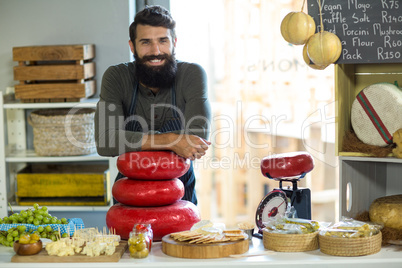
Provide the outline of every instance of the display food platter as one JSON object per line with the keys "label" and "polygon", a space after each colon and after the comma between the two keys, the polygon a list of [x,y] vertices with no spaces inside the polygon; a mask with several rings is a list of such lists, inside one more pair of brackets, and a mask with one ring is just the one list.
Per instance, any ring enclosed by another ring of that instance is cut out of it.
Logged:
{"label": "display food platter", "polygon": [[110,255],[103,255],[91,257],[81,254],[76,254],[72,256],[50,256],[44,248],[38,254],[25,256],[15,255],[11,258],[11,262],[28,263],[76,263],[81,262],[79,263],[88,262],[118,262],[126,250],[128,246],[127,241],[120,241],[119,245],[116,248],[114,254]]}
{"label": "display food platter", "polygon": [[192,244],[187,242],[183,242],[177,241],[171,238],[170,235],[165,235],[162,239],[162,252],[169,256],[183,258],[198,259],[202,259],[221,258],[236,254],[243,254],[249,250],[249,241],[247,238],[242,240],[224,242],[220,243],[202,244]]}

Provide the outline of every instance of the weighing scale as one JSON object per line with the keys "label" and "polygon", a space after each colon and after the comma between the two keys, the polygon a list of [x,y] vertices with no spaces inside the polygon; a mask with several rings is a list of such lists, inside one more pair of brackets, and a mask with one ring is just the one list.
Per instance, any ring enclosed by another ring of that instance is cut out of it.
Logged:
{"label": "weighing scale", "polygon": [[[299,188],[296,183],[314,168],[314,161],[310,154],[306,152],[294,152],[292,153],[288,153],[280,154],[264,157],[261,162],[261,171],[264,176],[274,180],[279,181],[279,188],[275,189],[267,194],[262,200],[259,205],[256,212],[256,224],[259,230],[258,233],[253,234],[255,237],[262,238],[262,230],[266,227],[264,223],[268,221],[271,218],[284,216],[288,208],[292,207],[295,209],[298,218],[311,219],[311,193],[309,188]],[[292,186],[283,187],[283,182],[290,182]]]}

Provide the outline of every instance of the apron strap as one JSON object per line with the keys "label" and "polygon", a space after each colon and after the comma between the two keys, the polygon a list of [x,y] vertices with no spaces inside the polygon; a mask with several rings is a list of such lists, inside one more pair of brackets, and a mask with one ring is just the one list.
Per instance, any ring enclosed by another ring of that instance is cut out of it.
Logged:
{"label": "apron strap", "polygon": [[[186,174],[185,174],[179,178],[183,183],[185,187],[185,194],[181,200],[187,200],[197,205],[197,200],[195,192],[195,177],[192,162],[190,167]],[[171,89],[171,99],[173,118],[165,123],[159,130],[161,133],[180,130],[183,128],[181,120],[178,113],[175,108],[176,107],[176,95],[175,88],[174,85]],[[137,94],[139,86],[137,82],[134,86],[134,90],[129,110],[129,116],[135,115],[135,111],[137,99]],[[126,130],[133,131],[142,131],[142,127],[137,120],[134,120],[129,122],[126,126]],[[120,172],[118,174],[115,181],[124,177]],[[114,204],[117,202],[113,197]]]}

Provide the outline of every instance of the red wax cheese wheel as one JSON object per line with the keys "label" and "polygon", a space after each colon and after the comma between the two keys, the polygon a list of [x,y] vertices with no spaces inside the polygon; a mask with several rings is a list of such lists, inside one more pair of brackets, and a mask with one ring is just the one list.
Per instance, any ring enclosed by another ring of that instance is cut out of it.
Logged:
{"label": "red wax cheese wheel", "polygon": [[167,180],[139,180],[124,178],[118,180],[113,184],[112,191],[113,196],[118,202],[126,205],[143,207],[160,206],[170,205],[181,199],[184,195],[184,186],[181,180],[177,179]]}
{"label": "red wax cheese wheel", "polygon": [[179,156],[171,151],[143,151],[139,152],[128,152],[119,156],[117,160],[117,168],[125,177],[142,180],[164,180],[178,178],[185,174],[190,167],[190,160]]}
{"label": "red wax cheese wheel", "polygon": [[313,159],[309,153],[305,152],[294,152],[288,153],[278,154],[270,156],[264,157],[261,162],[261,171],[263,175],[272,179],[289,178],[296,177],[309,172],[314,168],[314,163]]}
{"label": "red wax cheese wheel", "polygon": [[135,223],[150,223],[153,231],[154,241],[160,241],[162,237],[170,233],[188,230],[196,223],[201,220],[199,210],[192,202],[181,200],[171,205],[158,207],[137,207],[127,206],[120,203],[112,206],[108,211],[106,215],[106,223],[108,228],[114,231],[124,239],[128,239],[133,227]]}

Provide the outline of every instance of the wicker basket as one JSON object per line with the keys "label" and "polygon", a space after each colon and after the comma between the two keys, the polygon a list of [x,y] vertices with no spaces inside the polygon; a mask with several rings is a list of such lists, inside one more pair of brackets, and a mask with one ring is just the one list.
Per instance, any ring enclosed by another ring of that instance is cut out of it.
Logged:
{"label": "wicker basket", "polygon": [[94,135],[94,120],[95,110],[88,108],[83,108],[79,109],[47,109],[35,111],[31,113],[28,119],[33,128],[34,141],[33,141],[35,153],[41,156],[64,156],[83,155],[95,153],[96,149]]}
{"label": "wicker basket", "polygon": [[357,256],[370,255],[378,252],[381,250],[382,236],[381,232],[371,237],[355,238],[346,238],[334,237],[319,235],[319,241],[321,253],[322,252],[329,255],[342,256]]}
{"label": "wicker basket", "polygon": [[311,233],[305,234],[282,234],[269,232],[265,230],[263,232],[263,244],[266,249],[282,252],[301,252],[314,250],[318,249],[318,232]]}

